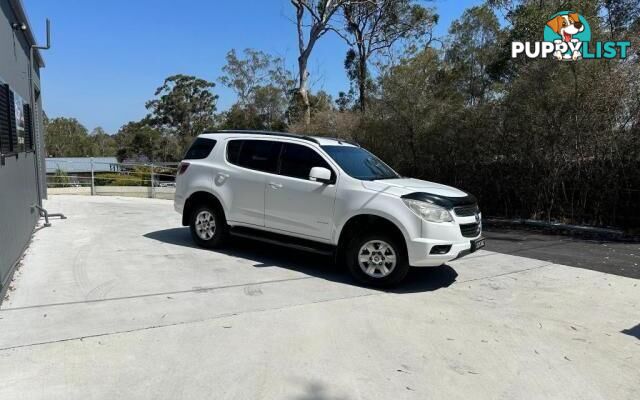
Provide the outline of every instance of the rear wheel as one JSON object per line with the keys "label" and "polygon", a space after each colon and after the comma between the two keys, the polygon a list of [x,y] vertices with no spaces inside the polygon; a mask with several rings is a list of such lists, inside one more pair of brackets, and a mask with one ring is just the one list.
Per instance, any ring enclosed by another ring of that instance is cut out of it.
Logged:
{"label": "rear wheel", "polygon": [[216,208],[206,205],[202,205],[195,208],[191,215],[190,224],[190,230],[193,239],[198,246],[208,248],[217,248],[221,246],[226,238],[228,229],[226,223],[223,213]]}
{"label": "rear wheel", "polygon": [[409,270],[408,258],[405,249],[397,239],[389,235],[381,233],[367,233],[354,238],[349,244],[346,253],[346,263],[352,275],[358,280],[368,285],[379,287],[388,287],[397,284],[405,278]]}

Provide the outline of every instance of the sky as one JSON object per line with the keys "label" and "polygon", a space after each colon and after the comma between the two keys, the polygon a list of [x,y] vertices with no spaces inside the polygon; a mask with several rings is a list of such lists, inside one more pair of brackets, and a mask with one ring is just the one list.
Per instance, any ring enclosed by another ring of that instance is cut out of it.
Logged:
{"label": "sky", "polygon": [[[290,69],[294,70],[297,56],[295,24],[291,21],[294,16],[290,0],[75,0],[23,0],[33,31],[42,44],[45,40],[45,19],[50,17],[52,26],[52,49],[42,53],[47,67],[41,73],[45,113],[51,118],[63,116],[76,118],[90,130],[99,126],[112,134],[129,121],[138,120],[146,115],[145,104],[168,76],[179,73],[193,75],[212,81],[217,80],[225,63],[225,55],[231,49],[253,48],[283,57]],[[349,85],[343,66],[346,47],[343,41],[334,34],[328,33],[317,44],[312,54],[310,64],[311,80],[314,90],[324,90],[333,95],[348,90]],[[436,36],[445,35],[451,22],[459,17],[466,8],[482,3],[482,0],[436,0],[425,4],[435,8],[441,19],[436,29]],[[217,107],[219,111],[227,109],[235,100],[233,92],[217,83],[214,92],[220,96]]]}

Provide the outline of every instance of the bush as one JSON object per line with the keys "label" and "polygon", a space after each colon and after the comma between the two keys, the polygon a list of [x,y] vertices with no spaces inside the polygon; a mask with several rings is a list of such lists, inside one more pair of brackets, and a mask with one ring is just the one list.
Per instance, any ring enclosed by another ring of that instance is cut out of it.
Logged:
{"label": "bush", "polygon": [[65,187],[69,187],[71,182],[71,181],[67,173],[60,168],[57,168],[54,176],[50,178],[49,182],[48,187],[54,188]]}

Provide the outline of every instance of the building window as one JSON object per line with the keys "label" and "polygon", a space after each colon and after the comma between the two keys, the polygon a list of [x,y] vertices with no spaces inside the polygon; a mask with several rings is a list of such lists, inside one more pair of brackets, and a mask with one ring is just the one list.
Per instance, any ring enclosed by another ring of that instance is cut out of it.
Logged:
{"label": "building window", "polygon": [[24,109],[25,129],[25,151],[29,151],[34,150],[34,122],[33,118],[29,104],[24,104],[23,111]]}
{"label": "building window", "polygon": [[5,154],[9,153],[13,151],[12,136],[12,118],[10,118],[11,114],[10,97],[10,91],[8,85],[0,82],[0,153]]}
{"label": "building window", "polygon": [[26,151],[26,144],[25,140],[26,134],[25,109],[25,103],[21,96],[14,92],[13,91],[14,107],[15,135],[16,133],[14,152],[22,152]]}
{"label": "building window", "polygon": [[33,132],[33,122],[32,115],[29,104],[19,95],[10,89],[9,85],[4,83],[0,78],[0,153],[4,154],[22,152],[33,150],[34,143]]}

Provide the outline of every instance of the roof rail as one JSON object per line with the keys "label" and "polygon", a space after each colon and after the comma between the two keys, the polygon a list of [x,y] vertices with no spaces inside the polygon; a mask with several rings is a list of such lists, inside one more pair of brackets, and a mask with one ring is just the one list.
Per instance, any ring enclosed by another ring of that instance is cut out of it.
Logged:
{"label": "roof rail", "polygon": [[329,137],[323,137],[321,138],[332,140],[334,140],[340,143],[342,143],[342,142],[350,144],[357,147],[361,147],[359,143],[354,140],[341,138]]}
{"label": "roof rail", "polygon": [[258,130],[217,130],[210,132],[204,132],[210,134],[217,134],[215,133],[227,134],[231,133],[238,134],[250,134],[257,135],[276,136],[294,138],[305,140],[318,144],[319,144],[318,140],[312,137],[304,135],[300,135],[291,133],[283,132],[266,131]]}

